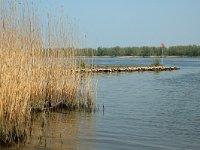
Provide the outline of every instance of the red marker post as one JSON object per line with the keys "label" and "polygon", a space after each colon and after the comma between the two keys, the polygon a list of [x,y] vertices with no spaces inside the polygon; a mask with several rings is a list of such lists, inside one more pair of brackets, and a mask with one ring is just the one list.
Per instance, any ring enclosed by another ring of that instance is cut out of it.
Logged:
{"label": "red marker post", "polygon": [[163,64],[163,55],[165,46],[164,43],[161,43],[162,53],[162,66]]}

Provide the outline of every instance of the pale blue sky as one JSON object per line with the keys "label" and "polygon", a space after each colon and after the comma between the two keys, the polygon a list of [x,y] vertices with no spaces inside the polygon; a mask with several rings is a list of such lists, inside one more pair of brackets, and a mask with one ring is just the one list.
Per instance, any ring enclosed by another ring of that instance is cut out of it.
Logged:
{"label": "pale blue sky", "polygon": [[49,12],[54,15],[60,15],[62,11],[79,25],[80,33],[80,37],[84,38],[84,34],[87,34],[87,46],[95,48],[99,46],[106,47],[117,46],[159,46],[162,41],[168,46],[177,45],[200,44],[200,21],[199,17],[200,13],[200,0],[33,0],[34,4],[39,4],[39,12],[45,14],[44,16]]}

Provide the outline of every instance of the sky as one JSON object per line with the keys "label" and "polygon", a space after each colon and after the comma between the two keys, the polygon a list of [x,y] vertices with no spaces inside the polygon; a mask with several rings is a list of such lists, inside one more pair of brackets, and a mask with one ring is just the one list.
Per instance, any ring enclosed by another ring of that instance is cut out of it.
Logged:
{"label": "sky", "polygon": [[128,46],[159,46],[163,41],[166,46],[183,45],[191,45],[195,44],[200,45],[200,21],[199,17],[200,13],[200,0],[34,0],[33,2],[38,8],[40,14],[45,17],[47,13],[57,16],[63,14],[73,20],[79,28],[79,37],[84,40],[85,34],[87,35],[87,46],[92,48],[103,47],[108,47],[119,46],[123,47]]}

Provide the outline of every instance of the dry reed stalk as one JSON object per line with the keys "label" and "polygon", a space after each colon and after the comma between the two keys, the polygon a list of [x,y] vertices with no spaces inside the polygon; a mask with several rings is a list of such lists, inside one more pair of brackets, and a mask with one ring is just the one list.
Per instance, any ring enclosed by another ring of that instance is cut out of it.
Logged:
{"label": "dry reed stalk", "polygon": [[[76,110],[85,109],[91,109],[93,104],[90,92],[90,82],[82,82],[81,73],[77,71],[80,67],[81,57],[77,57],[78,55],[76,51],[76,44],[74,40],[74,35],[68,30],[72,27],[66,28],[65,20],[61,19],[56,22],[51,21],[51,16],[48,20],[48,30],[45,35],[42,27],[39,24],[33,9],[29,11],[28,2],[24,1],[22,5],[18,7],[17,0],[4,1],[6,0],[0,0],[0,144],[10,144],[18,142],[18,143],[26,137],[26,131],[30,121],[31,109],[36,107],[41,109],[45,107],[47,102],[53,105],[61,101],[65,103],[69,107]],[[19,11],[23,9],[23,13]]]}

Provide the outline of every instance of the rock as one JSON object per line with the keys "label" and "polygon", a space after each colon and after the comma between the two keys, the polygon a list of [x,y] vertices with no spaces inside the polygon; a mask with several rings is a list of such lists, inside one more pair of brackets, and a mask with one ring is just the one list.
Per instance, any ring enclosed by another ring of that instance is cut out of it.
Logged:
{"label": "rock", "polygon": [[100,73],[105,72],[103,73],[118,72],[127,72],[142,71],[167,71],[175,70],[179,69],[176,67],[172,67],[158,66],[144,66],[140,67],[134,66],[108,66],[110,67],[106,66],[100,66],[96,67],[92,69],[89,68],[85,69],[83,69],[79,70],[83,73]]}

